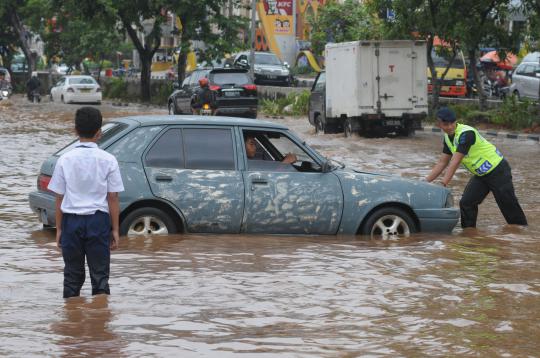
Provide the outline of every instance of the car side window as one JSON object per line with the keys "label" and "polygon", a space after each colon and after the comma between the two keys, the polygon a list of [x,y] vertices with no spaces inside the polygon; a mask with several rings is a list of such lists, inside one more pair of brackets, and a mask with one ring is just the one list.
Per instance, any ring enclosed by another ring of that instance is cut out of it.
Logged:
{"label": "car side window", "polygon": [[534,76],[534,67],[531,65],[526,65],[523,70],[523,75],[528,76]]}
{"label": "car side window", "polygon": [[193,86],[191,87],[198,85],[198,81],[201,77],[202,72],[200,71],[195,71],[192,75],[191,77],[190,86]]}
{"label": "car side window", "polygon": [[215,128],[201,129],[183,129],[186,168],[191,169],[218,170],[235,170],[235,159],[233,146],[232,131],[229,129],[213,129]]}
{"label": "car side window", "polygon": [[181,130],[179,129],[171,129],[167,131],[155,142],[147,153],[145,159],[146,166],[152,167],[171,168],[184,168],[184,157]]}

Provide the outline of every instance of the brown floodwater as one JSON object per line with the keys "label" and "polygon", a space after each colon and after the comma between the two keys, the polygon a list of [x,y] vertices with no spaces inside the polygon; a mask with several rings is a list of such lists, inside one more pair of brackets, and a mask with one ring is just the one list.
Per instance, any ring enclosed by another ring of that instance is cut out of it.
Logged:
{"label": "brown floodwater", "polygon": [[[88,277],[80,298],[62,299],[62,258],[54,243],[54,230],[44,230],[29,208],[27,196],[36,186],[36,178],[41,162],[73,138],[72,119],[77,105],[29,104],[18,95],[0,106],[0,356],[20,357],[67,356],[144,357],[256,356],[295,357],[465,356],[506,357],[540,356],[540,186],[539,182],[540,146],[537,142],[508,139],[492,139],[511,163],[517,195],[531,225],[525,228],[507,226],[491,195],[481,204],[477,230],[464,232],[458,227],[450,235],[416,234],[402,241],[384,242],[348,237],[209,235],[174,235],[158,237],[124,238],[112,257],[111,296],[91,297]],[[373,139],[335,135],[316,135],[305,119],[279,119],[322,153],[362,169],[421,179],[425,177],[442,149],[441,135],[421,132],[413,138]],[[99,106],[107,119],[125,114],[166,113],[165,109],[141,106],[115,107],[105,104]],[[451,184],[457,203],[469,176],[461,168]]]}

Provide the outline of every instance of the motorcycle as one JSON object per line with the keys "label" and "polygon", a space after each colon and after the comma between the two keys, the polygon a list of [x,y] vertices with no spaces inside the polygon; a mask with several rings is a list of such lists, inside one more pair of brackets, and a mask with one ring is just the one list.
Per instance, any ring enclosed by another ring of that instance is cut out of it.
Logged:
{"label": "motorcycle", "polygon": [[205,116],[209,116],[213,115],[213,111],[208,103],[204,103],[200,110],[200,115]]}
{"label": "motorcycle", "polygon": [[12,91],[10,86],[3,86],[0,90],[0,100],[2,100],[9,99],[10,95],[11,95]]}
{"label": "motorcycle", "polygon": [[34,90],[29,94],[28,99],[33,103],[39,103],[41,100],[41,96],[38,90],[36,90],[38,89]]}

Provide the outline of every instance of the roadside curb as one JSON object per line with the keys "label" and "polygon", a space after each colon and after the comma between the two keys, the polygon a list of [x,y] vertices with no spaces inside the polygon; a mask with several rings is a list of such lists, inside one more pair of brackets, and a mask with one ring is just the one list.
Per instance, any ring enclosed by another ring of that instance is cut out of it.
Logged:
{"label": "roadside curb", "polygon": [[[479,130],[479,133],[487,137],[493,137],[513,139],[522,140],[530,140],[540,142],[540,135],[536,134],[510,132],[486,130]],[[418,130],[426,132],[440,133],[441,129],[437,127],[428,126]]]}

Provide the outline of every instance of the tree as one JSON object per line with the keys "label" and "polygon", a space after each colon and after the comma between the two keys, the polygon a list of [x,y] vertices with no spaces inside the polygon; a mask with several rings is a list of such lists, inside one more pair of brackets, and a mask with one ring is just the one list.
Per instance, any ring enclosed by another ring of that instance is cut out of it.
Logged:
{"label": "tree", "polygon": [[41,0],[2,0],[0,3],[0,18],[6,21],[4,24],[8,24],[11,28],[17,39],[17,44],[24,53],[28,66],[29,74],[36,69],[36,59],[35,54],[32,53],[30,47],[33,34],[30,29],[39,22],[39,15],[43,7],[46,6],[46,2]]}
{"label": "tree", "polygon": [[481,110],[486,109],[486,98],[477,68],[478,54],[479,48],[482,43],[487,43],[492,47],[501,48],[501,59],[505,59],[505,52],[508,51],[518,53],[517,43],[520,43],[516,39],[523,34],[515,32],[511,34],[505,26],[508,22],[513,9],[512,4],[512,0],[476,0],[472,2],[467,0],[456,0],[455,12],[458,16],[454,32],[459,35],[457,37],[466,51],[469,62],[469,70],[473,71],[473,76],[479,96],[480,101],[479,105]]}
{"label": "tree", "polygon": [[242,5],[240,0],[173,0],[171,3],[171,10],[176,13],[181,23],[180,36],[180,52],[178,64],[178,78],[181,83],[184,78],[187,59],[187,55],[191,49],[191,42],[195,40],[200,41],[207,46],[203,49],[201,48],[197,49],[197,54],[200,61],[209,61],[222,58],[224,54],[231,53],[240,48],[243,44],[239,34],[240,30],[247,27],[247,19],[242,17],[232,15],[230,10],[227,14],[221,14],[226,4],[229,10],[234,6],[238,7]]}
{"label": "tree", "polygon": [[307,19],[312,28],[311,37],[311,44],[316,54],[322,54],[326,43],[333,42],[340,42],[360,40],[379,39],[384,38],[384,33],[381,25],[381,21],[373,15],[370,8],[356,1],[350,0],[346,0],[344,3],[328,2],[324,7],[320,8],[317,16]]}

